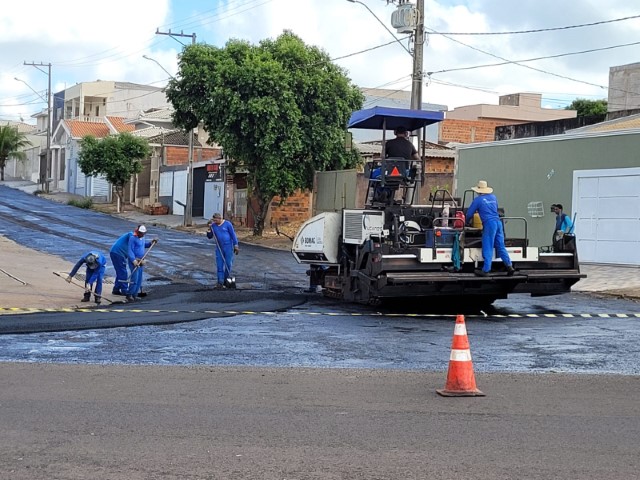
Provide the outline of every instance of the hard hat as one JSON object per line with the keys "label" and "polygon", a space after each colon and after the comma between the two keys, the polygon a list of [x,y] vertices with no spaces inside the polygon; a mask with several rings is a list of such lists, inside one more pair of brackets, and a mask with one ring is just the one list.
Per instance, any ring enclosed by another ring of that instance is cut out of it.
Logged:
{"label": "hard hat", "polygon": [[137,230],[140,233],[146,233],[147,231],[146,227],[144,225],[140,225]]}

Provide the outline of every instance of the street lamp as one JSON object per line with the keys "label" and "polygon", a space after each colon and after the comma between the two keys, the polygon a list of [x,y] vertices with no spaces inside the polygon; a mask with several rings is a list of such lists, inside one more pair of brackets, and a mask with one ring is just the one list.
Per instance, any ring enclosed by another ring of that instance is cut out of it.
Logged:
{"label": "street lamp", "polygon": [[[194,152],[193,139],[195,129],[187,130],[188,138],[188,157],[187,180],[187,195],[186,202],[184,206],[183,226],[187,227],[192,225],[193,188],[193,150]],[[172,78],[176,78],[172,74],[165,69],[158,61],[146,55],[142,57],[155,63]]]}
{"label": "street lamp", "polygon": [[155,63],[172,78],[174,78],[174,76],[160,64],[157,60],[146,55],[143,55],[142,57]]}
{"label": "street lamp", "polygon": [[44,179],[44,185],[46,188],[47,193],[49,189],[49,178],[51,174],[51,113],[50,96],[50,92],[51,91],[47,90],[47,97],[46,99],[38,92],[34,89],[25,81],[14,76],[14,80],[18,81],[24,84],[44,101],[47,103],[47,117],[46,140],[46,157],[47,169],[46,174],[47,178]]}

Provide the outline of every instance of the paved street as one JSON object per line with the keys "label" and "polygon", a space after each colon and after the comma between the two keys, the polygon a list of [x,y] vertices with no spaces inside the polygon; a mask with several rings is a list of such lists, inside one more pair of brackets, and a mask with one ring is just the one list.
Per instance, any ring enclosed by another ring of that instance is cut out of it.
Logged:
{"label": "paved street", "polygon": [[[320,296],[299,293],[307,278],[288,252],[243,245],[237,269],[242,289],[217,293],[208,288],[212,271],[212,251],[203,237],[155,226],[150,231],[161,238],[149,269],[149,296],[137,304],[31,314],[21,312],[0,316],[0,430],[0,474],[11,479],[87,478],[138,479],[228,479],[232,478],[297,479],[392,479],[633,478],[640,466],[637,436],[640,414],[635,398],[640,377],[640,314],[637,300],[607,294],[608,290],[633,285],[635,269],[594,270],[585,292],[537,299],[518,294],[483,311],[468,305],[392,305],[377,308],[339,303]],[[130,221],[54,203],[20,192],[0,197],[0,233],[3,237],[0,259],[35,285],[24,286],[7,276],[0,277],[1,296],[0,306],[27,306],[28,299],[79,307],[77,290],[50,274],[52,269],[66,270],[89,246],[106,250],[117,236],[135,225]],[[434,394],[445,383],[455,313],[465,313],[478,386],[488,397],[445,399]]]}
{"label": "paved street", "polygon": [[13,480],[104,478],[116,480],[161,479],[233,479],[237,478],[284,479],[537,479],[626,480],[636,477],[640,467],[638,377],[499,374],[483,375],[479,386],[488,396],[481,398],[443,398],[434,393],[445,381],[441,373],[347,369],[174,367],[0,364],[0,403],[3,413],[0,417],[0,473]]}

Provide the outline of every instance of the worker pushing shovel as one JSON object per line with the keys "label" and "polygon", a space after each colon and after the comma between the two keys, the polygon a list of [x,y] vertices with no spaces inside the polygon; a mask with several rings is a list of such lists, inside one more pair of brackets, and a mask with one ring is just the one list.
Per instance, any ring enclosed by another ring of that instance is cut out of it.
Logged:
{"label": "worker pushing shovel", "polygon": [[234,253],[236,256],[239,252],[238,240],[233,225],[229,222],[223,219],[221,213],[215,213],[212,218],[208,223],[209,230],[207,232],[207,238],[211,239],[215,239],[216,249],[217,283],[215,289],[236,288],[235,277],[232,276],[231,271],[234,259]]}
{"label": "worker pushing shovel", "polygon": [[[139,225],[133,232],[129,232],[121,236],[112,247],[110,253],[111,258],[116,274],[116,284],[115,282],[113,293],[117,295],[125,295],[128,302],[135,301],[141,291],[143,276],[143,268],[146,261],[146,255],[157,242],[157,238],[149,242],[144,239],[147,231],[145,225]],[[145,254],[145,249],[148,249]]]}

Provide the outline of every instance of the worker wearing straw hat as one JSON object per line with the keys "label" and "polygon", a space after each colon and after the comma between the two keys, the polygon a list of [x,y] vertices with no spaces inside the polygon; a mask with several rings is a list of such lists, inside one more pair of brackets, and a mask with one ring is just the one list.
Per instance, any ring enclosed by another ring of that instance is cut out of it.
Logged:
{"label": "worker wearing straw hat", "polygon": [[506,268],[507,275],[512,276],[515,272],[505,244],[503,225],[498,213],[498,201],[496,197],[493,193],[493,188],[489,187],[486,181],[480,179],[476,185],[471,189],[478,194],[471,204],[466,213],[466,223],[472,220],[474,213],[478,213],[482,222],[483,227],[482,236],[482,253],[484,262],[482,270],[475,270],[477,276],[488,276],[491,271],[494,249],[503,262]]}

